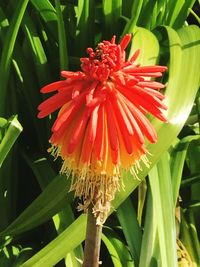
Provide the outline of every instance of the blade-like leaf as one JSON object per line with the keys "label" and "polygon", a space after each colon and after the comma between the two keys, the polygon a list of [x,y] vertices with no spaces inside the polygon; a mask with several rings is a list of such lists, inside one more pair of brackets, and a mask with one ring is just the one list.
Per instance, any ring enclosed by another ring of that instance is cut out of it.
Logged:
{"label": "blade-like leaf", "polygon": [[65,31],[63,18],[61,8],[60,0],[55,0],[57,16],[58,20],[58,34],[59,46],[60,64],[60,68],[61,70],[68,69],[68,56],[67,49],[66,36]]}
{"label": "blade-like leaf", "polygon": [[28,53],[33,57],[34,67],[35,70],[37,75],[37,79],[39,82],[40,86],[43,86],[46,82],[51,80],[50,79],[51,75],[50,76],[49,68],[46,55],[39,36],[38,35],[37,31],[33,22],[31,18],[32,17],[25,13],[23,22],[22,27],[24,31],[27,43],[30,49]]}
{"label": "blade-like leaf", "polygon": [[7,91],[6,90],[8,80],[9,76],[10,67],[13,51],[15,44],[16,39],[21,22],[29,0],[21,0],[16,7],[15,12],[9,27],[4,43],[0,65],[0,78],[1,82],[0,95],[0,115],[4,114],[5,110],[5,100]]}
{"label": "blade-like leaf", "polygon": [[112,229],[106,227],[103,229],[102,240],[106,246],[111,256],[112,262],[113,260],[114,267],[133,267],[135,266],[133,261],[127,248],[117,235]]}
{"label": "blade-like leaf", "polygon": [[172,153],[171,158],[171,164],[172,182],[173,194],[174,202],[174,206],[176,206],[178,196],[180,187],[183,170],[185,160],[186,156],[187,150],[190,144],[193,140],[198,140],[199,138],[198,134],[193,136],[188,136],[182,139],[177,145]]}
{"label": "blade-like leaf", "polygon": [[158,41],[156,37],[153,33],[148,30],[144,28],[138,27],[137,26],[133,32],[133,41],[131,44],[130,52],[129,55],[129,59],[133,53],[138,49],[140,49],[140,54],[137,60],[137,63],[139,63],[143,65],[151,65],[155,64],[158,59],[159,53],[159,45]]}
{"label": "blade-like leaf", "polygon": [[84,240],[86,231],[86,215],[82,215],[72,224],[60,235],[55,239],[47,246],[43,249],[39,251],[39,252],[26,262],[21,265],[21,267],[26,267],[30,266],[39,267],[51,267],[56,263],[66,256],[66,254],[72,250],[79,244]]}
{"label": "blade-like leaf", "polygon": [[130,33],[134,31],[134,27],[136,26],[141,10],[143,5],[143,0],[138,0],[134,1],[132,6],[131,13],[131,17],[127,23],[127,24],[123,32],[122,36],[126,33],[127,33],[131,32]]}
{"label": "blade-like leaf", "polygon": [[78,32],[77,37],[77,41],[76,54],[78,55],[82,55],[85,53],[85,49],[89,46],[94,46],[94,1],[84,0],[80,0],[78,1],[77,14],[77,28]]}
{"label": "blade-like leaf", "polygon": [[[156,217],[157,223],[158,234],[159,242],[159,248],[158,248],[160,256],[160,266],[172,266],[177,267],[176,242],[175,214],[175,207],[174,207],[172,190],[170,168],[168,154],[164,153],[157,165],[153,167],[149,174],[150,187],[152,192],[154,212],[154,216]],[[157,251],[155,250],[152,258],[156,257]]]}
{"label": "blade-like leaf", "polygon": [[150,264],[152,260],[152,256],[155,250],[159,251],[158,250],[157,248],[159,248],[159,243],[157,231],[157,219],[155,215],[155,209],[153,209],[153,198],[151,190],[149,190],[147,196],[146,216],[145,217],[144,232],[142,238],[142,242],[140,258],[139,267],[143,267],[150,266]]}
{"label": "blade-like leaf", "polygon": [[0,234],[1,236],[10,235],[12,236],[26,231],[42,223],[50,218],[54,215],[60,210],[62,209],[72,196],[66,193],[69,190],[70,182],[66,177],[61,176],[57,176],[45,189],[39,196],[38,198],[34,200],[28,208],[24,210],[24,212]]}
{"label": "blade-like leaf", "polygon": [[39,0],[30,0],[31,3],[39,13],[41,17],[44,21],[49,31],[56,41],[58,39],[57,30],[57,17],[55,8],[53,6],[49,0],[37,1]]}
{"label": "blade-like leaf", "polygon": [[169,25],[172,26],[177,29],[182,26],[187,17],[188,13],[189,13],[189,9],[194,5],[195,1],[196,0],[186,0],[188,1],[184,1],[184,3],[182,7],[178,13],[176,15],[176,19],[173,24]]}
{"label": "blade-like leaf", "polygon": [[136,213],[130,198],[127,198],[117,210],[117,215],[121,226],[123,231],[130,250],[132,257],[134,260],[135,265],[138,266],[140,254],[141,243],[142,237],[142,233],[140,228],[138,224]]}
{"label": "blade-like leaf", "polygon": [[[35,158],[28,157],[24,152],[23,155],[25,158],[27,162],[33,171],[39,183],[41,188],[44,190],[48,184],[52,181],[55,176],[55,172],[54,171],[51,167],[46,158],[42,158],[34,157]],[[74,216],[70,203],[66,202],[63,209],[53,216],[53,220],[56,230],[58,234],[62,233],[75,219]],[[80,267],[80,262],[76,260],[78,259],[82,259],[83,257],[83,253],[81,245],[80,245],[72,251],[67,254],[65,258],[65,262],[67,266]],[[14,228],[14,223],[13,226]],[[32,227],[34,226],[33,224]]]}
{"label": "blade-like leaf", "polygon": [[14,144],[15,142],[22,130],[22,126],[21,125],[17,119],[17,116],[15,116],[8,120],[8,127],[4,136],[2,140],[1,139],[0,148],[0,168],[2,164],[10,150]]}
{"label": "blade-like leaf", "polygon": [[177,266],[176,243],[175,218],[175,209],[173,201],[172,192],[170,169],[168,154],[164,153],[157,165],[154,166],[149,173],[150,188],[150,192],[148,194],[147,211],[145,221],[144,230],[144,234],[142,242],[142,247],[140,261],[140,266],[142,267],[153,266],[153,262],[156,261],[158,266]]}
{"label": "blade-like leaf", "polygon": [[121,15],[122,4],[122,0],[103,0],[102,6],[103,5],[104,24],[104,32],[103,36],[106,36],[103,38],[108,38],[108,39],[112,37],[113,33],[116,34],[118,33],[119,23],[119,19]]}

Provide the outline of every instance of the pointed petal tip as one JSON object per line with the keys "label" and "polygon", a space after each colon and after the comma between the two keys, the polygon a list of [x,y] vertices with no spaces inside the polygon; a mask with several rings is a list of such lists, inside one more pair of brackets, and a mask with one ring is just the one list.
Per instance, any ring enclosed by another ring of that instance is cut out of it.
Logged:
{"label": "pointed petal tip", "polygon": [[166,72],[164,71],[168,70],[167,66],[160,65],[156,65],[156,67],[158,67],[160,72]]}
{"label": "pointed petal tip", "polygon": [[131,64],[132,63],[137,59],[139,55],[141,50],[139,49],[137,49],[134,53],[130,59]]}
{"label": "pointed petal tip", "polygon": [[148,140],[153,144],[157,142],[157,135],[153,136],[151,136],[152,138]]}
{"label": "pointed petal tip", "polygon": [[132,34],[128,34],[124,35],[124,36],[121,41],[119,45],[121,46],[122,51],[125,50],[129,43],[132,37]]}
{"label": "pointed petal tip", "polygon": [[164,113],[161,113],[159,117],[159,119],[163,122],[167,123],[168,121],[168,119]]}
{"label": "pointed petal tip", "polygon": [[65,81],[61,80],[63,81],[58,81],[50,83],[41,88],[40,92],[43,93],[50,93],[56,91],[57,91],[65,86]]}
{"label": "pointed petal tip", "polygon": [[111,38],[111,43],[114,44],[115,44],[116,39],[116,35],[113,35],[112,40]]}
{"label": "pointed petal tip", "polygon": [[71,78],[78,77],[79,76],[79,72],[67,71],[64,70],[60,72],[61,77],[65,78],[68,79],[66,78]]}
{"label": "pointed petal tip", "polygon": [[48,93],[50,89],[49,90],[50,84],[49,84],[45,86],[40,89],[40,92],[44,94],[44,93]]}
{"label": "pointed petal tip", "polygon": [[37,118],[41,119],[47,116],[46,114],[45,116],[41,110],[37,115]]}

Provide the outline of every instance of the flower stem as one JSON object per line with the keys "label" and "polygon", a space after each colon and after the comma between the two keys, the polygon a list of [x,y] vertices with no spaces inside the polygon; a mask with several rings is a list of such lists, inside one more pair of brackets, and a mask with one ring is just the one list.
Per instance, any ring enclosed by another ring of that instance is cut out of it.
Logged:
{"label": "flower stem", "polygon": [[100,246],[101,242],[102,225],[97,225],[96,223],[96,219],[93,214],[92,209],[92,205],[90,205],[88,209],[88,213],[87,226],[86,236],[84,252],[84,256],[83,267],[98,267],[99,265]]}

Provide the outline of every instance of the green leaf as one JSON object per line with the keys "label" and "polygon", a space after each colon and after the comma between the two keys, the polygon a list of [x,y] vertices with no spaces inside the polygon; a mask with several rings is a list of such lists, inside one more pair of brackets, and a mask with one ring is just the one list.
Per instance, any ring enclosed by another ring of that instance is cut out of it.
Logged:
{"label": "green leaf", "polygon": [[51,181],[56,177],[56,173],[55,172],[50,165],[49,161],[44,157],[40,158],[42,157],[39,155],[31,156],[26,153],[24,152],[26,151],[22,151],[22,156],[33,172],[39,184],[41,189],[44,190]]}
{"label": "green leaf", "polygon": [[94,34],[95,36],[94,29],[94,1],[86,0],[80,0],[78,1],[77,14],[77,40],[76,44],[77,44],[76,50],[76,54],[81,56],[86,53],[85,52],[86,48],[90,46],[94,47]]}
{"label": "green leaf", "polygon": [[[14,106],[13,102],[16,101],[18,109],[21,98],[18,98],[20,90],[20,97],[22,97],[23,101],[23,106],[26,111],[26,114],[29,115],[29,127],[34,126],[32,128],[38,138],[38,142],[41,148],[45,147],[44,146],[44,142],[42,137],[44,136],[44,128],[42,132],[41,126],[40,128],[36,117],[36,108],[38,104],[41,100],[41,95],[39,94],[39,90],[37,91],[34,89],[38,87],[38,82],[36,76],[34,75],[35,71],[34,66],[30,66],[30,53],[35,60],[36,68],[39,74],[41,69],[45,70],[45,66],[41,66],[45,61],[41,52],[40,56],[37,50],[38,36],[35,36],[35,40],[33,41],[33,35],[30,44],[30,48],[33,43],[33,48],[28,51],[28,58],[25,54],[21,47],[21,42],[17,39],[15,43],[15,48],[13,52],[12,63],[13,67],[11,75],[11,79],[10,86],[7,90],[11,93],[8,96],[9,104],[7,108],[11,114],[17,112],[12,112],[13,106]],[[8,27],[9,23],[3,11],[0,8],[0,13],[1,27]],[[2,42],[4,42],[6,35],[6,31],[0,31],[0,37]],[[45,78],[48,77],[48,72],[42,71],[42,73],[46,76],[42,78],[45,82]],[[24,19],[28,18],[26,13],[25,13]],[[16,79],[17,79],[20,84],[16,84]],[[10,4],[15,7],[14,2]],[[31,32],[35,35],[37,33]],[[45,141],[47,138],[45,134]],[[23,90],[23,96],[21,95]],[[12,78],[17,77],[14,79]]]}
{"label": "green leaf", "polygon": [[7,125],[8,121],[4,118],[0,117],[0,128],[3,128]]}
{"label": "green leaf", "polygon": [[159,53],[159,45],[158,41],[156,37],[153,33],[148,30],[144,28],[139,27],[135,27],[135,28],[133,32],[133,41],[132,41],[130,50],[129,55],[129,59],[137,49],[140,49],[140,53],[138,59],[137,58],[137,63],[139,63],[143,65],[154,65],[158,59]]}
{"label": "green leaf", "polygon": [[79,244],[84,240],[86,231],[86,215],[80,215],[77,220],[73,223],[60,235],[55,239],[47,246],[41,250],[35,255],[27,261],[20,266],[23,267],[27,267],[31,266],[36,267],[52,267],[56,262],[60,261],[60,259],[64,258],[66,254],[72,250]]}
{"label": "green leaf", "polygon": [[142,216],[145,205],[146,196],[147,192],[147,185],[146,180],[144,180],[139,184],[138,189],[138,199],[137,216],[138,222],[141,227],[142,221]]}
{"label": "green leaf", "polygon": [[[182,211],[181,216],[181,230],[180,228],[181,234],[181,240],[189,253],[193,263],[195,267],[199,266],[199,261],[200,263],[199,256],[199,242],[196,232],[194,237],[194,231],[196,231],[196,227],[194,226],[193,222],[190,221],[190,218],[187,218],[188,212],[186,212],[186,213]],[[195,239],[192,238],[196,237],[195,238]],[[197,245],[194,244],[197,243]]]}
{"label": "green leaf", "polygon": [[15,246],[9,246],[11,247],[6,247],[1,250],[0,253],[0,262],[3,267],[6,267],[15,266],[15,261],[19,253],[19,248]]}
{"label": "green leaf", "polygon": [[122,36],[127,33],[129,33],[133,32],[138,20],[143,4],[143,0],[137,0],[135,1],[134,1],[132,6],[131,13],[131,17],[128,22],[125,28],[124,29]]}
{"label": "green leaf", "polygon": [[144,228],[144,232],[142,238],[142,242],[140,258],[139,267],[141,267],[152,266],[149,264],[153,261],[157,263],[156,259],[152,259],[152,256],[155,251],[158,251],[159,245],[157,230],[157,216],[155,216],[155,210],[153,206],[153,198],[151,190],[149,190],[147,196],[147,202],[145,219]]}
{"label": "green leaf", "polygon": [[189,12],[193,15],[196,20],[197,20],[198,24],[200,24],[200,17],[190,8],[189,7]]}
{"label": "green leaf", "polygon": [[[177,266],[176,243],[175,213],[175,209],[173,201],[172,187],[171,180],[170,168],[168,154],[164,153],[157,165],[153,167],[149,174],[150,187],[151,187],[153,202],[154,215],[157,219],[157,224],[159,244],[160,266]],[[154,254],[158,255],[155,250],[151,258],[156,257]]]}
{"label": "green leaf", "polygon": [[150,190],[148,193],[148,197],[146,214],[144,228],[144,233],[142,241],[142,245],[140,261],[140,267],[154,266],[156,262],[158,266],[177,266],[176,243],[175,215],[175,208],[173,203],[172,190],[170,170],[169,157],[168,153],[164,153],[159,162],[153,167],[149,173]]}
{"label": "green leaf", "polygon": [[51,80],[51,76],[49,70],[48,62],[47,61],[47,57],[41,41],[34,24],[31,18],[32,17],[25,13],[23,22],[22,27],[24,31],[29,50],[30,51],[28,53],[32,56],[34,64],[34,68],[37,75],[37,79],[39,82],[40,86],[43,86],[46,82]]}
{"label": "green leaf", "polygon": [[172,182],[173,194],[174,204],[174,208],[176,205],[178,196],[181,182],[183,170],[184,165],[187,152],[188,148],[190,144],[193,140],[198,140],[199,138],[198,134],[197,136],[188,136],[184,138],[180,141],[172,152],[171,157],[171,166]]}
{"label": "green leaf", "polygon": [[[15,142],[22,130],[22,126],[21,125],[17,119],[17,116],[14,116],[8,120],[8,127],[5,134],[2,139],[0,145],[0,168],[2,164],[10,150],[14,144]],[[3,122],[5,122],[4,120]]]}
{"label": "green leaf", "polygon": [[[60,234],[69,226],[73,223],[75,219],[70,204],[66,204],[64,208],[57,214],[53,217],[53,220],[57,230],[58,234]],[[65,257],[65,262],[66,266],[79,267],[81,266],[80,262],[83,258],[83,250],[81,244],[80,245],[76,247],[72,250],[67,253]]]}
{"label": "green leaf", "polygon": [[[194,5],[195,1],[196,0],[186,0],[188,1],[184,1],[184,3],[181,8],[180,10],[181,11],[176,14],[176,19],[173,24],[170,24],[170,26],[172,26],[177,29],[181,27],[185,21],[187,17],[187,16],[189,13],[189,9]],[[173,7],[172,8],[173,10]]]}
{"label": "green leaf", "polygon": [[65,31],[63,18],[61,9],[60,0],[55,0],[57,16],[58,18],[58,34],[59,46],[60,64],[60,69],[63,70],[67,70],[68,68],[68,56],[67,49],[66,36]]}
{"label": "green leaf", "polygon": [[173,2],[172,2],[168,4],[168,12],[167,25],[171,26],[175,23],[174,22],[179,14],[182,7],[183,7],[185,0],[181,0]]}
{"label": "green leaf", "polygon": [[122,4],[122,0],[103,0],[102,3],[103,7],[104,29],[103,37],[106,38],[110,39],[113,35],[118,33],[119,25],[119,19],[121,15]]}
{"label": "green leaf", "polygon": [[[55,176],[55,172],[54,172],[46,158],[37,158],[39,157],[34,158],[29,156],[29,158],[24,152],[23,155],[29,165],[33,171],[39,183],[41,188],[44,190],[48,184],[52,181]],[[55,215],[52,217],[57,233],[59,234],[61,233],[75,220],[73,212],[70,203],[65,202],[65,205],[61,211],[60,211]],[[80,245],[72,251],[67,254],[65,258],[65,262],[67,266],[80,267],[80,262],[77,261],[77,259],[82,259],[83,257],[83,253],[81,245]],[[31,226],[34,227],[34,225]]]}
{"label": "green leaf", "polygon": [[57,17],[55,8],[53,6],[49,0],[44,0],[40,1],[36,0],[32,0],[30,1],[35,8],[39,13],[41,17],[45,23],[46,26],[49,31],[54,38],[56,41],[58,36],[57,33]]}
{"label": "green leaf", "polygon": [[181,187],[182,187],[194,184],[195,183],[200,183],[200,174],[196,174],[198,175],[191,175],[186,177],[188,178],[184,178],[181,182]]}
{"label": "green leaf", "polygon": [[0,235],[3,236],[9,235],[12,236],[19,234],[33,228],[42,223],[46,221],[54,215],[65,206],[68,202],[71,196],[67,194],[70,185],[70,181],[65,178],[67,177],[61,176],[57,176],[45,189],[31,204],[31,205],[26,208],[16,220],[7,227]]}
{"label": "green leaf", "polygon": [[1,82],[0,99],[0,116],[4,114],[5,112],[5,102],[7,91],[7,89],[6,91],[9,76],[10,68],[11,61],[16,39],[22,19],[27,6],[29,0],[21,0],[16,7],[15,12],[11,21],[10,25],[8,29],[4,43],[1,60],[0,65],[0,78]]}
{"label": "green leaf", "polygon": [[155,0],[150,1],[146,1],[142,0],[146,3],[144,3],[141,11],[139,15],[138,21],[138,25],[146,28],[150,28],[151,19],[152,17],[153,11],[156,5],[157,1]]}
{"label": "green leaf", "polygon": [[102,240],[106,246],[111,256],[112,262],[113,260],[114,267],[133,267],[135,266],[133,260],[132,260],[129,252],[125,245],[120,239],[115,232],[111,229],[107,227],[104,227],[103,229]]}
{"label": "green leaf", "polygon": [[[118,218],[126,239],[128,245],[133,259],[136,266],[138,266],[140,253],[141,243],[142,237],[142,233],[138,223],[136,213],[130,198],[128,198],[118,207],[117,212],[117,214]],[[127,213],[128,215],[128,220],[127,217]]]}

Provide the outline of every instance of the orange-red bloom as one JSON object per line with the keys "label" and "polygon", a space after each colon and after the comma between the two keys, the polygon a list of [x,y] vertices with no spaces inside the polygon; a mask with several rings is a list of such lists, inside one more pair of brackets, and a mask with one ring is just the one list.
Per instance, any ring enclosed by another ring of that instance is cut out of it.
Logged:
{"label": "orange-red bloom", "polygon": [[164,96],[158,91],[164,87],[164,84],[148,79],[162,76],[162,74],[167,68],[163,66],[141,66],[135,63],[140,51],[138,49],[130,59],[126,62],[126,57],[125,50],[131,39],[131,34],[126,34],[119,44],[115,44],[115,36],[109,41],[104,41],[98,44],[97,49],[88,48],[87,52],[89,56],[81,59],[81,65],[82,71],[73,72],[69,71],[62,71],[60,75],[66,79],[59,81],[50,84],[42,88],[41,93],[57,92],[54,95],[38,106],[39,112],[38,117],[42,118],[60,108],[57,118],[52,127],[52,135],[50,139],[52,146],[51,152],[57,156],[61,156],[63,160],[63,165],[61,172],[72,174],[72,187],[75,191],[75,195],[83,197],[85,209],[92,202],[94,205],[94,212],[97,217],[97,222],[102,224],[109,209],[109,203],[114,197],[115,193],[119,186],[120,173],[122,169],[130,169],[134,175],[141,160],[145,163],[149,163],[146,156],[147,150],[145,147],[145,137],[152,143],[156,142],[157,138],[156,132],[145,115],[149,113],[156,117],[162,121],[167,121],[163,113],[167,108],[163,102]]}

